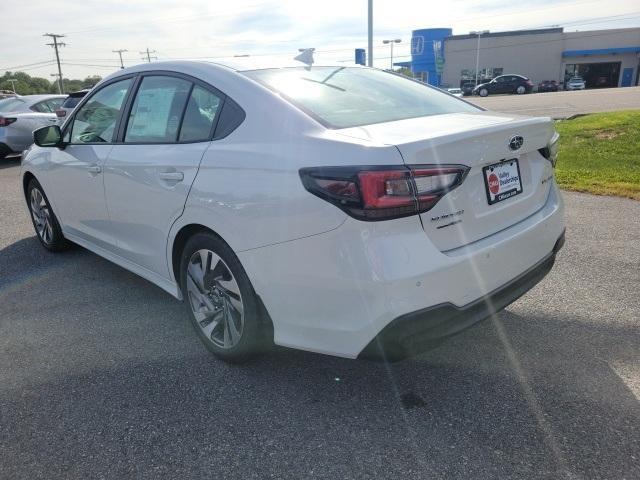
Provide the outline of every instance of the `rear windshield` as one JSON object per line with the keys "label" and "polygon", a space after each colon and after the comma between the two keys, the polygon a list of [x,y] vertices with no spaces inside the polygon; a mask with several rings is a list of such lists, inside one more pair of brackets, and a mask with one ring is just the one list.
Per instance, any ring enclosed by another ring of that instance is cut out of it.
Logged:
{"label": "rear windshield", "polygon": [[440,114],[467,112],[478,112],[478,108],[429,86],[394,74],[378,70],[348,67],[313,67],[309,69],[302,67],[258,70],[242,72],[246,75],[280,94],[286,99],[329,128],[344,128]]}
{"label": "rear windshield", "polygon": [[15,98],[8,98],[0,101],[0,112],[9,112],[21,109],[23,109],[25,105],[25,101],[21,99]]}
{"label": "rear windshield", "polygon": [[84,95],[82,96],[70,96],[65,99],[62,105],[62,108],[74,108],[82,99]]}

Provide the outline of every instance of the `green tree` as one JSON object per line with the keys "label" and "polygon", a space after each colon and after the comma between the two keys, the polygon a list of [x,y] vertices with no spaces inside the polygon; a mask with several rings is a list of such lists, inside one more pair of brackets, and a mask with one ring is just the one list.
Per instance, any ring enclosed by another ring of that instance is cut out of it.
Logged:
{"label": "green tree", "polygon": [[[16,93],[21,95],[42,94],[50,93],[54,94],[58,92],[57,78],[52,81],[45,78],[33,77],[24,72],[13,72],[7,71],[0,78],[0,90],[13,90],[12,83],[7,80],[12,79],[16,79],[15,86]],[[91,88],[102,79],[97,75],[85,77],[85,80],[63,78],[64,91],[68,93],[84,89]]]}

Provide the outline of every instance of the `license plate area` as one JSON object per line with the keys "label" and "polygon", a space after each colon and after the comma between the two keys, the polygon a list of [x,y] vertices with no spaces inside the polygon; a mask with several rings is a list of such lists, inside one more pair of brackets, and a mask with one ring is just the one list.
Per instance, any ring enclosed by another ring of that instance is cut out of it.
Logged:
{"label": "license plate area", "polygon": [[505,160],[498,163],[483,167],[483,173],[487,198],[489,205],[492,205],[522,193],[522,184],[518,159],[513,159]]}

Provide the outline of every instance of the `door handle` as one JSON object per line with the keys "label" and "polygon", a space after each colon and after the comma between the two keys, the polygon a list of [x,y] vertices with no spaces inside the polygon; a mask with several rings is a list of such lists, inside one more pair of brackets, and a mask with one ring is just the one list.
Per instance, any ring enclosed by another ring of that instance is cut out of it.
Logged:
{"label": "door handle", "polygon": [[161,180],[178,182],[183,180],[185,175],[181,172],[160,172],[158,175]]}
{"label": "door handle", "polygon": [[101,173],[102,170],[100,166],[96,165],[93,165],[88,167],[88,172],[93,174],[97,174]]}

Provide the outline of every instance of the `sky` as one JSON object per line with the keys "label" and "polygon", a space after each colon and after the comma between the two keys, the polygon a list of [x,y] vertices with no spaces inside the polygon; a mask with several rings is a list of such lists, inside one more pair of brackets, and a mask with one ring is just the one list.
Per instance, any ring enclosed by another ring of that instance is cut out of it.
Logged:
{"label": "sky", "polygon": [[[65,45],[60,51],[64,78],[83,78],[90,75],[108,75],[119,67],[118,55],[112,50],[126,49],[123,55],[125,67],[143,62],[141,52],[148,47],[158,59],[212,59],[237,55],[280,55],[286,58],[296,56],[298,48],[314,47],[325,59],[352,63],[355,47],[367,48],[367,0],[280,1],[268,0],[236,0],[232,2],[215,0],[37,0],[0,0],[0,72],[21,70],[33,75],[51,79],[56,70],[54,53],[43,33],[65,34]],[[450,27],[456,35],[474,30],[500,31],[561,26],[567,31],[636,27],[640,26],[640,3],[636,0],[539,0],[535,2],[506,2],[502,0],[453,0],[436,2],[425,0],[374,0],[374,65],[382,67],[389,63],[389,47],[382,44],[382,39],[399,38],[403,42],[395,46],[394,61],[409,60],[411,30],[421,28]]]}

